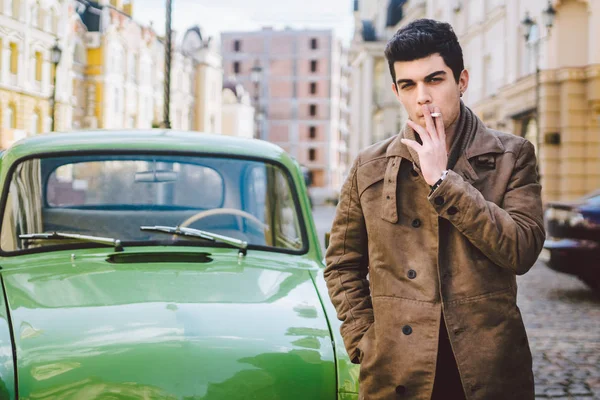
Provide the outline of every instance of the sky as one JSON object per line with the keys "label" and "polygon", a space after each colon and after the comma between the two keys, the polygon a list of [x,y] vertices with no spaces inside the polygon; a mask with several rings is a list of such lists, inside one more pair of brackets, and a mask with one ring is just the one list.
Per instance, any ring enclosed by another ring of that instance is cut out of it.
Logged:
{"label": "sky", "polygon": [[[172,29],[178,32],[178,40],[182,39],[183,33],[191,26],[198,25],[210,36],[220,41],[220,32],[234,31],[258,30],[263,26],[270,26],[276,29],[282,29],[288,26],[299,29],[310,28],[322,29],[327,28],[333,29],[336,36],[342,40],[344,44],[349,44],[353,29],[353,17],[352,12],[353,0],[243,0],[172,0]],[[146,25],[152,22],[157,33],[163,35],[165,28],[165,18],[166,0],[134,0],[134,19]]]}

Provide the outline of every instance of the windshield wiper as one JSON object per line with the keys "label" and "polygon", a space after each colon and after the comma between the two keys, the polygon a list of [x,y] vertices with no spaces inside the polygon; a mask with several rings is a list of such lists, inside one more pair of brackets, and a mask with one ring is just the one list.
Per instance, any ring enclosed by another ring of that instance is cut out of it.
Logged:
{"label": "windshield wiper", "polygon": [[239,249],[241,254],[245,256],[247,253],[248,242],[234,238],[196,229],[176,226],[175,227],[167,226],[142,226],[139,228],[143,231],[160,232],[184,236],[199,238],[212,241],[214,242],[223,243],[233,246]]}
{"label": "windshield wiper", "polygon": [[78,234],[74,234],[58,232],[53,232],[49,233],[41,233],[23,234],[19,235],[19,239],[42,240],[71,239],[79,240],[85,242],[97,243],[102,244],[113,246],[117,252],[123,251],[123,248],[119,239],[85,235]]}

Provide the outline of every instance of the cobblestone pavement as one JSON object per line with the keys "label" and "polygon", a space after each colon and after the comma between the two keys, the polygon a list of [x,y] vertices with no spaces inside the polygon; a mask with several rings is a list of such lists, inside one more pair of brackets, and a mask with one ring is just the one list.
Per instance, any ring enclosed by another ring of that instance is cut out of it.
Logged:
{"label": "cobblestone pavement", "polygon": [[[532,352],[536,388],[536,398],[559,400],[585,400],[600,399],[600,295],[593,292],[576,278],[569,275],[557,273],[548,268],[540,259],[530,272],[518,278],[519,291],[518,302],[526,327]],[[335,207],[314,207],[314,217],[320,239],[330,229]]]}
{"label": "cobblestone pavement", "polygon": [[532,352],[536,388],[536,398],[547,398],[567,400],[592,399],[600,399],[600,295],[594,293],[576,278],[569,275],[557,273],[550,269],[540,260],[531,271],[518,279],[519,291],[518,302],[526,327]]}

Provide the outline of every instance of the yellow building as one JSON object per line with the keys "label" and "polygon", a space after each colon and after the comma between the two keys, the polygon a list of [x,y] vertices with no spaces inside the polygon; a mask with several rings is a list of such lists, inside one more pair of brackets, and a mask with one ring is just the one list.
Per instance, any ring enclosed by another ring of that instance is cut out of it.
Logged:
{"label": "yellow building", "polygon": [[[77,0],[78,19],[75,31],[75,41],[85,46],[85,60],[77,72],[77,62],[73,69],[74,86],[78,100],[74,107],[73,127],[110,129],[127,128],[148,128],[162,126],[164,119],[164,64],[165,42],[151,27],[141,25],[132,18],[133,1],[103,0],[94,3],[84,0]],[[203,92],[198,90],[198,85],[205,89],[210,81],[197,77],[204,64],[198,62],[197,57],[206,53],[206,46],[201,39],[198,47],[184,39],[187,49],[174,47],[172,54],[170,87],[171,93],[169,113],[172,128],[184,130],[198,129],[195,119],[205,109],[199,104],[205,104]],[[220,74],[209,76],[214,86],[221,87],[222,71],[219,64],[217,70]],[[220,90],[215,101],[220,105]],[[220,106],[217,116],[220,122]]]}
{"label": "yellow building", "polygon": [[[55,44],[58,37],[60,46],[64,45],[65,38],[58,35],[61,24],[66,22],[69,9],[68,5],[57,0],[40,2],[27,3],[23,0],[0,0],[0,148],[5,148],[15,141],[30,135],[50,129],[52,121],[50,100],[53,87],[53,66],[50,59],[51,49]],[[64,90],[58,89],[57,94],[57,129],[63,125],[60,117],[61,113],[68,114],[68,105],[60,104],[66,97]],[[59,64],[57,79],[57,87],[64,85],[67,72],[63,65]]]}

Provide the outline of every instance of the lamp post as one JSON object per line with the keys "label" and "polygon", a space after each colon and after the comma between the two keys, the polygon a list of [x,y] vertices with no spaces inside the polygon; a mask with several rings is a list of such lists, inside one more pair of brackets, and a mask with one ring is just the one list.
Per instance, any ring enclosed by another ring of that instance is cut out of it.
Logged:
{"label": "lamp post", "polygon": [[260,105],[260,83],[262,75],[262,68],[260,65],[259,60],[256,60],[251,70],[251,80],[254,86],[254,93],[255,115],[255,129],[256,129],[254,137],[260,139],[260,135],[261,131],[260,126],[262,123],[262,117],[263,117]]}
{"label": "lamp post", "polygon": [[541,41],[549,37],[551,29],[554,23],[556,12],[552,5],[551,1],[549,0],[547,6],[542,12],[542,22],[547,31],[547,35],[542,37],[538,23],[526,12],[525,16],[521,23],[524,29],[524,38],[527,45],[532,49],[535,63],[535,109],[534,113],[536,121],[536,138],[535,142],[538,164],[538,175],[541,182],[541,173],[539,168],[540,160],[540,154],[542,142],[541,134],[540,107],[540,89],[541,85],[540,78],[541,73],[540,66],[540,47]]}
{"label": "lamp post", "polygon": [[164,119],[163,123],[165,129],[171,129],[170,114],[170,87],[172,54],[172,28],[171,24],[172,10],[172,0],[166,0],[166,13],[165,36],[165,62],[164,69],[165,67],[164,80],[164,100],[163,109]]}
{"label": "lamp post", "polygon": [[59,44],[58,38],[55,44],[51,50],[51,61],[54,67],[53,86],[51,104],[51,131],[55,131],[55,122],[56,100],[56,87],[58,71],[58,66],[60,62],[62,54],[62,50]]}

